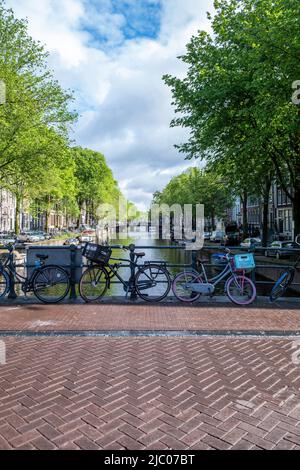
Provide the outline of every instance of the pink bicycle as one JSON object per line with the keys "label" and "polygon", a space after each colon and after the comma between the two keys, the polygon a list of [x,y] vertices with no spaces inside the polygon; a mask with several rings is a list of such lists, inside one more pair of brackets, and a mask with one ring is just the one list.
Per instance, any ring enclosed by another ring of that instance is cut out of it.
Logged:
{"label": "pink bicycle", "polygon": [[208,279],[204,265],[200,260],[201,272],[193,270],[180,272],[174,279],[172,285],[172,289],[175,296],[180,301],[189,303],[197,301],[201,295],[207,295],[212,296],[215,291],[215,286],[227,278],[225,285],[225,292],[231,301],[236,304],[245,306],[251,304],[256,298],[256,288],[253,282],[245,274],[255,268],[255,264],[253,254],[249,253],[232,256],[230,250],[227,249],[224,258],[227,262],[221,273],[210,279]]}

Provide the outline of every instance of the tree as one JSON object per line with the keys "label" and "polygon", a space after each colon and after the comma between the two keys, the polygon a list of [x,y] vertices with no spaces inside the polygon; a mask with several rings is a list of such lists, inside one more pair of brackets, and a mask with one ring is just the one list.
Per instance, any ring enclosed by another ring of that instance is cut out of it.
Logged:
{"label": "tree", "polygon": [[[86,214],[85,217],[85,222],[89,224],[97,221],[97,212],[98,206],[102,203],[111,203],[116,210],[118,206],[119,197],[121,197],[121,193],[110,169],[107,165],[105,158],[101,153],[79,147],[73,147],[72,153],[75,164],[76,192],[77,202],[81,215],[85,209]],[[80,217],[78,220],[78,227],[80,224]]]}
{"label": "tree", "polygon": [[14,194],[16,198],[15,230],[18,235],[20,229],[19,224],[21,206],[24,200],[30,205],[31,200],[39,201],[39,207],[45,211],[46,219],[46,231],[48,227],[50,212],[54,205],[60,201],[64,201],[68,200],[68,206],[72,206],[75,196],[75,185],[73,161],[65,139],[52,130],[44,126],[45,127],[36,129],[36,135],[31,134],[31,139],[27,147],[28,156],[24,153],[24,149],[20,149],[23,158],[19,158],[18,149],[16,149],[16,158],[9,166],[6,171],[6,177],[2,184]]}
{"label": "tree", "polygon": [[211,229],[215,229],[216,223],[216,218],[225,219],[226,215],[226,210],[232,202],[230,190],[226,186],[220,179],[218,174],[202,170],[198,168],[191,168],[180,175],[172,178],[162,192],[156,192],[154,195],[154,202],[158,204],[166,204],[171,207],[174,204],[179,204],[183,209],[185,204],[191,204],[195,206],[197,204],[204,204],[205,217],[210,220]]}
{"label": "tree", "polygon": [[[0,0],[0,79],[6,84],[6,102],[0,108],[0,179],[1,185],[19,166],[20,170],[27,162],[31,168],[36,158],[40,155],[46,156],[48,144],[50,154],[52,150],[52,140],[44,137],[51,132],[51,138],[64,140],[63,147],[68,137],[69,126],[76,118],[76,113],[69,110],[72,99],[71,93],[64,91],[54,79],[47,66],[47,54],[42,46],[28,35],[26,21],[16,19],[12,11],[5,9],[4,2]],[[58,161],[61,155],[59,151],[56,157]]]}
{"label": "tree", "polygon": [[218,165],[228,176],[230,168],[237,187],[243,188],[244,195],[249,192],[258,193],[264,188],[265,214],[267,197],[266,193],[273,175],[292,201],[295,225],[295,233],[300,233],[300,161],[299,108],[291,103],[292,83],[300,76],[299,53],[299,27],[300,3],[289,0],[215,0],[215,6],[217,11],[212,23],[213,35],[202,32],[195,36],[187,46],[187,52],[181,59],[189,66],[187,75],[183,80],[168,76],[164,77],[165,82],[171,87],[177,112],[181,115],[173,120],[172,125],[186,127],[191,130],[189,141],[178,146],[189,158],[200,158],[207,161],[211,166]]}

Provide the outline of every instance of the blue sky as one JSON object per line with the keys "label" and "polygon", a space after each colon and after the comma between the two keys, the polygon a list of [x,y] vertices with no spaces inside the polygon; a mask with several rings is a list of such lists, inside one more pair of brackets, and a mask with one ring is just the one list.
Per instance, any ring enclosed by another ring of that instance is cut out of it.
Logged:
{"label": "blue sky", "polygon": [[153,39],[157,38],[160,30],[160,26],[162,9],[162,4],[160,0],[111,0],[107,1],[91,0],[85,0],[86,10],[94,12],[93,19],[102,15],[110,17],[108,21],[112,22],[119,27],[119,35],[112,40],[111,35],[111,30],[100,22],[94,21],[90,21],[90,17],[83,16],[81,23],[83,28],[91,34],[92,43],[98,47],[105,49],[121,46],[124,41],[145,37]]}
{"label": "blue sky", "polygon": [[151,1],[144,0],[132,2],[133,1],[121,1],[115,0],[112,2],[113,10],[116,14],[120,14],[124,16],[126,20],[123,29],[124,34],[127,39],[139,37],[145,37],[156,38],[159,32],[161,16],[161,4],[159,0],[149,0]]}
{"label": "blue sky", "polygon": [[213,11],[213,0],[6,0],[6,4],[13,8],[18,17],[27,17],[31,36],[43,42],[50,53],[49,62],[57,78],[64,87],[75,91],[76,105],[80,113],[80,118],[74,130],[73,138],[77,144],[100,151],[104,154],[118,181],[123,192],[143,210],[150,204],[153,192],[162,189],[171,177],[183,171],[188,165],[175,149],[173,144],[186,140],[187,130],[169,128],[169,123],[173,116],[170,92],[162,81],[162,75],[168,73],[183,77],[187,69],[176,57],[185,52],[185,47],[191,36],[201,29],[209,30],[209,24],[206,18],[206,11]]}

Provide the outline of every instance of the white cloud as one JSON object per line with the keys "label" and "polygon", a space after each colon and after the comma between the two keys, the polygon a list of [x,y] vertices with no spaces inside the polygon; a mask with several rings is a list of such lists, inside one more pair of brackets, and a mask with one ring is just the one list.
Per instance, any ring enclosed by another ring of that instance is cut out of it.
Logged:
{"label": "white cloud", "polygon": [[[7,0],[7,5],[12,7],[19,17],[28,17],[30,34],[45,44],[50,53],[50,65],[55,71],[56,76],[63,86],[75,90],[77,102],[81,115],[74,135],[77,143],[103,152],[126,195],[141,207],[150,202],[152,193],[162,188],[172,176],[180,172],[189,165],[172,145],[185,139],[187,132],[180,129],[170,129],[169,124],[173,116],[170,91],[162,81],[162,74],[184,75],[185,67],[176,57],[185,52],[185,45],[198,29],[208,29],[209,25],[206,19],[206,10],[212,11],[213,0],[161,0],[161,25],[157,38],[137,37],[128,40],[124,35],[125,16],[112,10],[111,0],[23,0]],[[121,0],[131,7],[138,2],[159,3],[159,0]],[[106,40],[104,44],[95,37],[96,33]],[[144,24],[148,18],[143,18]]]}

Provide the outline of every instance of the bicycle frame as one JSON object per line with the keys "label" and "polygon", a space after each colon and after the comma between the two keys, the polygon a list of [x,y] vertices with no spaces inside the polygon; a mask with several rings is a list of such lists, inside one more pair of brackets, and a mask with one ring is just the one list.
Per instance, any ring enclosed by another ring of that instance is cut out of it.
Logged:
{"label": "bicycle frame", "polygon": [[10,257],[8,257],[7,261],[4,263],[2,263],[2,269],[7,271],[9,275],[10,274],[13,275],[15,279],[16,279],[20,282],[22,282],[22,283],[27,281],[27,277],[25,277],[18,273],[13,264],[13,268],[11,267],[10,262],[13,259]]}
{"label": "bicycle frame", "polygon": [[[191,283],[187,287],[190,289],[194,289],[195,292],[201,292],[209,295],[213,295],[216,286],[220,283],[227,278],[225,286],[225,292],[226,290],[227,284],[232,277],[234,278],[234,281],[237,287],[240,288],[240,286],[237,280],[237,276],[242,276],[242,287],[243,287],[245,275],[245,270],[240,271],[239,275],[233,270],[232,265],[230,259],[227,258],[227,263],[222,272],[215,276],[210,279],[209,280],[204,266],[201,261],[201,272],[193,270],[199,279],[200,277],[202,281],[201,285],[203,286]],[[207,290],[204,288],[207,287]]]}
{"label": "bicycle frame", "polygon": [[[138,257],[136,255],[134,260],[119,258],[110,258],[110,261],[119,261],[115,264],[108,262],[102,265],[92,262],[91,266],[101,266],[105,272],[108,280],[108,289],[110,286],[111,280],[115,277],[120,281],[124,288],[127,294],[135,291],[135,277],[137,273],[141,268],[150,263],[151,262],[146,262],[143,264],[137,264]],[[122,276],[118,272],[120,268],[130,268],[131,274],[129,280],[124,280]],[[149,278],[148,280],[139,281],[139,290],[145,290],[149,288],[149,281],[152,285],[153,280]],[[101,272],[99,272],[97,280],[95,279],[96,283],[100,282]],[[165,263],[161,263],[162,266]],[[156,281],[159,283],[160,281]]]}
{"label": "bicycle frame", "polygon": [[32,272],[31,276],[29,277],[30,278],[23,276],[17,272],[15,265],[13,263],[13,253],[10,251],[8,256],[4,263],[0,261],[0,271],[6,271],[8,275],[13,276],[14,279],[18,281],[21,285],[26,286],[26,288],[30,290],[32,287],[34,279],[39,272],[40,272],[42,267],[43,267],[43,262],[40,267],[35,267],[35,268]]}
{"label": "bicycle frame", "polygon": [[231,264],[229,260],[222,272],[215,276],[210,279],[208,279],[206,271],[204,266],[202,262],[201,265],[202,273],[200,273],[200,277],[203,273],[205,280],[206,281],[204,282],[213,284],[214,286],[218,284],[230,274],[233,275],[235,275],[235,273],[233,272]]}
{"label": "bicycle frame", "polygon": [[[106,272],[109,283],[109,289],[110,287],[110,282],[115,276],[119,280],[126,290],[126,292],[130,292],[130,288],[134,287],[134,278],[132,273],[129,280],[124,280],[118,272],[120,268],[130,268],[132,271],[134,267],[134,277],[137,269],[141,269],[142,265],[137,264],[137,257],[135,256],[136,259],[134,260],[119,258],[110,258],[110,260],[120,262],[113,264],[109,262],[104,265],[101,265]],[[96,267],[99,266],[97,263],[92,262],[91,265]],[[99,283],[99,278],[95,280]],[[100,272],[98,276],[101,276]]]}

